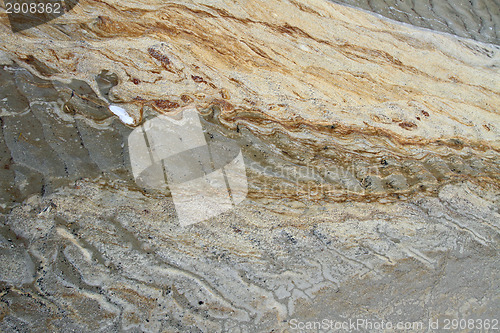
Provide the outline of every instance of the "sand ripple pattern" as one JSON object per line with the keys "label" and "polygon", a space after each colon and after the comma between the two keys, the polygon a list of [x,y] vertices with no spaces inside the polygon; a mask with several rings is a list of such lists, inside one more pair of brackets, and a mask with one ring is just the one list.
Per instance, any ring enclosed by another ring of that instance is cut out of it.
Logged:
{"label": "sand ripple pattern", "polygon": [[421,27],[448,33],[454,34],[461,37],[471,38],[482,42],[500,44],[500,2],[497,0],[444,0],[333,0],[333,2],[349,5],[371,11],[391,19]]}

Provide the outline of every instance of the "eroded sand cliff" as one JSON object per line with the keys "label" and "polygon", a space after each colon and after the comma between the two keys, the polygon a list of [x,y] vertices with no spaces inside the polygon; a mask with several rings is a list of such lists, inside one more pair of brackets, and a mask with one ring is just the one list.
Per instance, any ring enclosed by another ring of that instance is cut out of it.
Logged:
{"label": "eroded sand cliff", "polygon": [[[324,1],[130,1],[105,1],[81,1],[72,11],[50,23],[12,34],[5,14],[0,22],[1,54],[1,198],[1,326],[4,330],[151,331],[221,332],[292,331],[291,319],[308,320],[361,318],[372,320],[425,322],[447,318],[496,318],[500,304],[498,296],[500,87],[499,80],[500,49],[496,44],[498,13],[483,6],[470,23],[489,13],[491,20],[480,20],[488,33],[466,28],[436,29],[474,38],[478,41],[402,24],[353,8]],[[133,129],[160,114],[169,116],[194,107],[200,113],[207,140],[230,140],[241,148],[245,161],[249,195],[232,211],[187,227],[179,227],[170,192],[144,189],[133,180],[127,138]],[[134,120],[133,126],[124,124],[108,110],[109,103],[123,107]],[[448,23],[452,16],[445,11],[439,17]]]}

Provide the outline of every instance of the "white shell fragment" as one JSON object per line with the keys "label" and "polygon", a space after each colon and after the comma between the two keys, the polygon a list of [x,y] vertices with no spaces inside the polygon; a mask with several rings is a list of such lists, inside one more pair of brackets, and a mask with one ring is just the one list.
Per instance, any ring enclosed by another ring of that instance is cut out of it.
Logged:
{"label": "white shell fragment", "polygon": [[121,107],[114,105],[110,105],[109,108],[112,113],[119,117],[119,118],[124,124],[131,125],[135,123],[134,119],[128,114],[126,110]]}

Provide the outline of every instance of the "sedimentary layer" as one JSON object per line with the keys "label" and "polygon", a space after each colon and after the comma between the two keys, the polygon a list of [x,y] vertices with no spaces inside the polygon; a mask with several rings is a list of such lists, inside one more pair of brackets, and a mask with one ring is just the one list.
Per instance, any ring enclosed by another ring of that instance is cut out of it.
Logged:
{"label": "sedimentary layer", "polygon": [[[80,99],[88,106],[100,109],[99,120],[112,116],[105,108],[110,102],[123,106],[135,120],[135,125],[142,123],[144,114],[169,113],[183,107],[196,107],[202,114],[214,107],[225,135],[242,130],[247,141],[260,140],[262,145],[250,145],[249,149],[260,150],[247,155],[265,162],[266,149],[299,168],[327,170],[334,168],[349,169],[349,185],[340,184],[341,191],[380,193],[384,194],[431,187],[453,178],[463,179],[468,177],[497,184],[500,123],[498,109],[500,103],[498,79],[499,48],[495,46],[403,26],[355,9],[321,1],[290,2],[284,1],[238,4],[199,1],[163,4],[147,3],[83,2],[71,12],[50,24],[16,34],[9,33],[7,25],[3,27],[5,57],[10,58],[39,78],[60,84],[72,80],[85,83],[81,89],[74,84],[63,88],[65,96],[57,100],[57,106],[65,110]],[[96,121],[95,115],[84,115],[91,123]]]}
{"label": "sedimentary layer", "polygon": [[[0,117],[1,123],[0,158],[0,330],[5,331],[82,331],[289,332],[292,320],[351,320],[427,322],[444,318],[493,319],[498,312],[499,185],[500,89],[498,78],[499,47],[480,40],[494,41],[498,34],[488,33],[498,17],[486,2],[472,1],[473,10],[487,4],[470,22],[481,21],[481,30],[455,28],[453,15],[439,11],[449,2],[429,7],[458,35],[475,37],[478,41],[403,25],[357,9],[323,1],[104,1],[81,1],[72,11],[47,24],[13,34],[4,13],[0,18]],[[170,190],[149,190],[134,182],[127,140],[132,130],[157,115],[175,116],[192,107],[198,110],[206,141],[230,141],[240,147],[246,167],[248,197],[233,210],[181,229]],[[123,108],[135,121],[126,125],[109,110],[110,103]],[[413,6],[422,23],[435,19]],[[409,2],[400,2],[395,8],[403,10]],[[410,23],[420,25],[411,14]],[[493,18],[483,21],[487,11]]]}

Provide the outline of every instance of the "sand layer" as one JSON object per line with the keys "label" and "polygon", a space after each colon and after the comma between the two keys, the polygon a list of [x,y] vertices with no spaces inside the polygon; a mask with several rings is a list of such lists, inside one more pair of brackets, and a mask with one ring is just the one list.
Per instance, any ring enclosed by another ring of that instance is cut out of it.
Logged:
{"label": "sand layer", "polygon": [[[499,82],[498,11],[495,2],[475,1],[459,6],[447,1],[416,7],[413,1],[349,3],[416,26],[401,24],[361,10],[323,1],[132,1],[82,1],[73,10],[48,24],[13,34],[4,13],[0,18],[0,128],[0,331],[155,332],[293,332],[293,321],[354,320],[422,322],[426,330],[430,320],[461,319],[495,319],[500,309],[499,286],[500,86]],[[148,189],[134,181],[128,140],[130,132],[159,115],[174,117],[196,108],[208,144],[224,142],[241,148],[248,185],[247,198],[233,209],[200,223],[181,228],[170,189]],[[107,108],[111,103],[123,108],[135,122],[126,125]]]}

